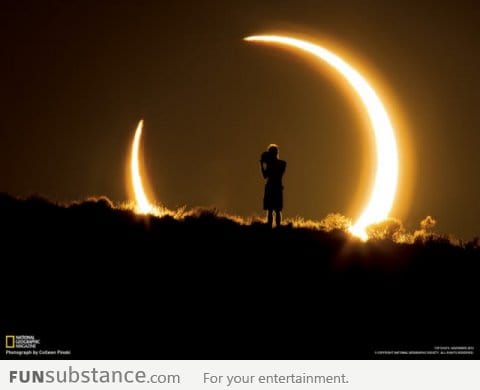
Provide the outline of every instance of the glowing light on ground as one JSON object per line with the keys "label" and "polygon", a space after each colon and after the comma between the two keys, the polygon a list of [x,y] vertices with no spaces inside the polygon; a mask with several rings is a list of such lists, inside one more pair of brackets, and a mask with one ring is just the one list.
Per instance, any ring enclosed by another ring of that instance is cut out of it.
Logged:
{"label": "glowing light on ground", "polygon": [[135,206],[135,211],[140,214],[147,214],[152,212],[154,208],[148,199],[144,189],[141,172],[140,173],[139,154],[139,148],[143,127],[143,120],[140,120],[136,130],[134,138],[132,143],[130,168],[131,168],[131,181],[135,198],[136,205]]}
{"label": "glowing light on ground", "polygon": [[357,93],[364,105],[368,113],[375,139],[377,163],[374,185],[367,205],[358,219],[350,229],[351,233],[366,241],[367,237],[366,227],[374,223],[380,222],[386,219],[391,211],[397,187],[398,175],[398,153],[394,130],[386,110],[384,106],[374,90],[360,73],[341,58],[325,48],[309,42],[285,36],[263,35],[243,38],[247,41],[273,43],[296,48],[309,53],[327,63],[340,73]]}

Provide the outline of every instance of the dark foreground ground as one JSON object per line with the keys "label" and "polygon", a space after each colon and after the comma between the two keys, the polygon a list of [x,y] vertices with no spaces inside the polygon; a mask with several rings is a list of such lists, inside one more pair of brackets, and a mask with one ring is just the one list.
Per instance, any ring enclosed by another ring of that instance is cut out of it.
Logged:
{"label": "dark foreground ground", "polygon": [[439,239],[405,246],[385,241],[361,243],[340,232],[327,232],[287,227],[272,231],[261,225],[242,226],[207,211],[178,221],[170,217],[159,218],[135,216],[131,212],[112,209],[105,200],[85,202],[67,207],[57,206],[40,199],[20,200],[0,194],[0,232],[3,303],[0,330],[6,335],[34,335],[40,339],[43,348],[72,350],[70,358],[149,359],[316,359],[399,358],[470,358],[466,355],[375,355],[375,350],[434,351],[434,347],[474,346],[477,359],[480,324],[478,318],[480,251],[475,245],[457,247]]}

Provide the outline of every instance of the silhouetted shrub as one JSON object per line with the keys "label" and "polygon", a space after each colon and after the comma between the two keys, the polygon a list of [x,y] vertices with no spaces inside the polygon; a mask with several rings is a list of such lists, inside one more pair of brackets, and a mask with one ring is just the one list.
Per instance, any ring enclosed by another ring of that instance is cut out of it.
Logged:
{"label": "silhouetted shrub", "polygon": [[352,220],[346,217],[339,213],[329,213],[325,218],[320,221],[319,225],[322,230],[329,232],[336,230],[344,231],[346,232],[352,225]]}
{"label": "silhouetted shrub", "polygon": [[369,239],[374,240],[389,240],[393,242],[401,242],[403,237],[406,233],[404,228],[402,224],[399,220],[395,219],[387,219],[387,220],[368,226],[366,230],[368,235]]}

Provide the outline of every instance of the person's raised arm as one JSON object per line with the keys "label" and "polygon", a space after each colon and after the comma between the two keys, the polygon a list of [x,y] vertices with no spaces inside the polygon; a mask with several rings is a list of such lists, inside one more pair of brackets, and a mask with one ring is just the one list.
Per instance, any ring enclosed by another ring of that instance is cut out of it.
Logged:
{"label": "person's raised arm", "polygon": [[267,178],[267,172],[266,163],[264,161],[260,160],[260,164],[262,173],[262,175],[264,179]]}
{"label": "person's raised arm", "polygon": [[263,152],[261,155],[260,162],[261,169],[263,178],[266,179],[268,176],[268,165],[267,161],[268,157],[268,153],[267,152]]}

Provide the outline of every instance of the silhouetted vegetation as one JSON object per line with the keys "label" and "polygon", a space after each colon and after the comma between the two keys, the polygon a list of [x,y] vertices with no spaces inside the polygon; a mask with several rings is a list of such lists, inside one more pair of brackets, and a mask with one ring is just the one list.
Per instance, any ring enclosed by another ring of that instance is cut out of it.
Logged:
{"label": "silhouetted vegetation", "polygon": [[256,220],[243,225],[213,210],[199,210],[183,213],[180,219],[170,215],[162,217],[140,216],[128,210],[114,208],[109,200],[103,197],[66,205],[54,204],[42,198],[17,199],[0,193],[1,248],[7,319],[7,329],[27,332],[62,341],[80,356],[134,358],[132,350],[156,358],[376,358],[372,351],[382,349],[429,349],[438,345],[473,345],[480,326],[476,314],[480,263],[479,239],[453,246],[448,239],[431,233],[432,221],[426,221],[411,243],[399,243],[395,237],[403,230],[400,224],[389,221],[371,229],[373,239],[364,243],[347,234],[348,221],[335,214],[319,224],[300,222],[272,230]]}

